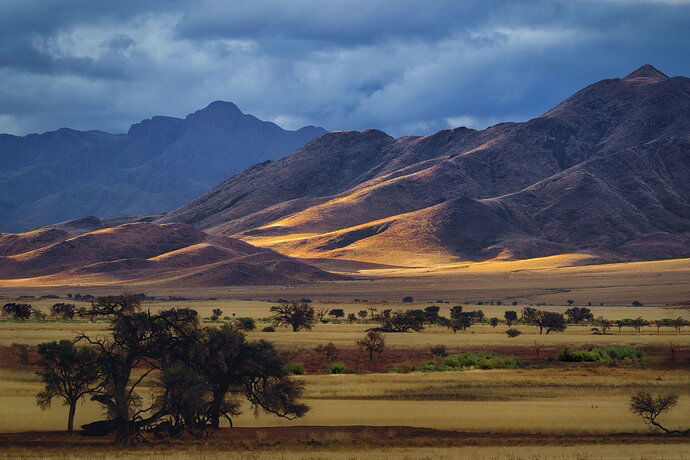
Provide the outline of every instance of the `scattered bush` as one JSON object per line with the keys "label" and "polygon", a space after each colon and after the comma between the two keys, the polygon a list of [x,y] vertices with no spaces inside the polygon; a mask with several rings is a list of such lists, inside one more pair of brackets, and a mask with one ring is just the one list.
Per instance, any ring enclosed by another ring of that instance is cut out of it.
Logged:
{"label": "scattered bush", "polygon": [[[522,363],[517,357],[507,356],[485,352],[468,352],[457,355],[451,355],[446,357],[442,363],[430,362],[424,363],[416,366],[412,369],[423,372],[455,371],[470,369],[513,369],[523,367]],[[396,372],[401,372],[402,367],[398,366],[392,369]]]}
{"label": "scattered bush", "polygon": [[251,331],[256,329],[256,324],[254,319],[250,317],[240,317],[236,318],[234,322],[236,327],[241,330],[247,331]]}
{"label": "scattered bush", "polygon": [[335,309],[331,309],[329,313],[329,315],[334,317],[337,318],[341,318],[345,316],[345,313],[343,309],[341,308],[337,308]]}
{"label": "scattered bush", "polygon": [[330,374],[343,374],[347,373],[347,369],[344,363],[335,363],[333,364],[332,364],[326,368],[326,372]]}
{"label": "scattered bush", "polygon": [[289,374],[294,375],[305,375],[306,373],[303,364],[299,363],[290,363],[286,364],[285,369]]}
{"label": "scattered bush", "polygon": [[441,357],[445,357],[448,355],[446,346],[444,345],[436,345],[431,347],[431,352],[434,356]]}
{"label": "scattered bush", "polygon": [[521,333],[521,331],[515,328],[511,328],[505,331],[505,332],[508,337],[513,338],[514,338],[520,335]]}
{"label": "scattered bush", "polygon": [[644,353],[635,347],[611,345],[599,348],[594,348],[587,350],[573,350],[568,347],[564,347],[558,355],[557,360],[564,362],[609,362],[615,360],[632,360],[644,358]]}
{"label": "scattered bush", "polygon": [[267,326],[262,329],[261,332],[275,332],[275,328],[271,326]]}
{"label": "scattered bush", "polygon": [[324,356],[328,361],[332,361],[336,358],[338,351],[337,346],[332,342],[327,343],[329,344],[323,345],[318,345],[315,349],[316,352],[324,355]]}

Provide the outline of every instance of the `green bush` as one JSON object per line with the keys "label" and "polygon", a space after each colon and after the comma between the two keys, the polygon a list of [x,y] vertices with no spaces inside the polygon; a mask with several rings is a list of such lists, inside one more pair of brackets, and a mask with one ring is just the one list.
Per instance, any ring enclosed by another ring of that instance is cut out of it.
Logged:
{"label": "green bush", "polygon": [[275,328],[271,326],[267,326],[262,329],[262,332],[275,332]]}
{"label": "green bush", "polygon": [[[469,369],[512,369],[524,367],[519,358],[511,356],[505,356],[492,353],[482,352],[468,352],[457,355],[451,355],[446,357],[442,363],[429,362],[420,364],[411,369],[422,372],[455,371]],[[409,372],[408,368],[403,368],[403,366],[397,366],[392,369],[393,372],[405,373]]]}
{"label": "green bush", "polygon": [[558,360],[564,362],[607,362],[615,360],[632,360],[644,358],[644,353],[640,350],[634,347],[626,346],[610,345],[602,348],[594,348],[587,350],[572,350],[567,347],[563,348],[557,357]]}
{"label": "green bush", "polygon": [[306,373],[303,364],[299,363],[289,363],[285,365],[285,369],[289,374],[294,375],[305,375]]}
{"label": "green bush", "polygon": [[237,328],[243,330],[247,331],[251,331],[255,329],[256,327],[255,321],[253,318],[249,317],[240,317],[235,319],[235,324]]}
{"label": "green bush", "polygon": [[334,363],[327,368],[327,373],[332,374],[343,374],[347,373],[347,369],[345,365],[342,363]]}
{"label": "green bush", "polygon": [[406,374],[411,372],[415,370],[415,366],[414,365],[406,364],[400,364],[402,365],[397,365],[392,368],[390,372],[397,373]]}

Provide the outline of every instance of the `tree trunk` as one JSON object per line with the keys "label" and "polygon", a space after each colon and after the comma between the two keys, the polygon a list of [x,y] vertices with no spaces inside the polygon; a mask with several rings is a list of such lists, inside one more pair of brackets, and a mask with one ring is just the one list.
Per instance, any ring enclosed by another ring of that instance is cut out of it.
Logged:
{"label": "tree trunk", "polygon": [[210,424],[211,428],[215,429],[219,429],[220,419],[220,410],[226,393],[226,389],[218,389],[213,392],[213,398],[210,410]]}
{"label": "tree trunk", "polygon": [[69,433],[73,433],[74,429],[74,420],[76,409],[76,401],[70,401],[69,406],[68,424],[67,431]]}

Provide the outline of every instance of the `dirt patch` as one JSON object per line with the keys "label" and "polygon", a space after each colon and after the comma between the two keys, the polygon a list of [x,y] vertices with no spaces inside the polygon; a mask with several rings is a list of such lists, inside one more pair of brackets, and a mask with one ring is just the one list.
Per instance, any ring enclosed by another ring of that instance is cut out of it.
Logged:
{"label": "dirt patch", "polygon": [[[176,449],[183,443],[202,446],[216,446],[220,449],[231,447],[241,450],[256,450],[295,446],[308,446],[316,449],[325,447],[332,448],[340,446],[356,447],[420,447],[509,446],[550,445],[557,446],[619,444],[690,444],[690,438],[655,434],[633,434],[623,433],[603,435],[578,435],[498,433],[474,433],[401,426],[295,426],[291,427],[263,427],[223,428],[209,432],[201,437],[188,437],[178,440],[159,441],[149,436],[146,442],[130,449],[156,447],[157,452]],[[112,449],[113,436],[97,437],[83,437],[77,434],[69,435],[63,432],[26,432],[20,433],[0,434],[0,448],[21,448],[38,449],[59,447],[68,450],[85,448]]]}

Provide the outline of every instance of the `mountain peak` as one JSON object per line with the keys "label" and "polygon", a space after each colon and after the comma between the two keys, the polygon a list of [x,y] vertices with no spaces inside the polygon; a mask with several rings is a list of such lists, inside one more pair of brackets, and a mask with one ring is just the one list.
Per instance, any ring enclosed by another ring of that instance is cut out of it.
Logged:
{"label": "mountain peak", "polygon": [[656,82],[665,80],[669,78],[668,76],[658,70],[650,64],[645,64],[626,76],[623,80],[628,80],[643,79],[650,80]]}
{"label": "mountain peak", "polygon": [[208,106],[193,113],[188,115],[186,119],[195,119],[202,120],[205,122],[215,122],[213,121],[224,123],[230,120],[239,119],[244,115],[240,109],[232,102],[218,100],[210,103]]}

